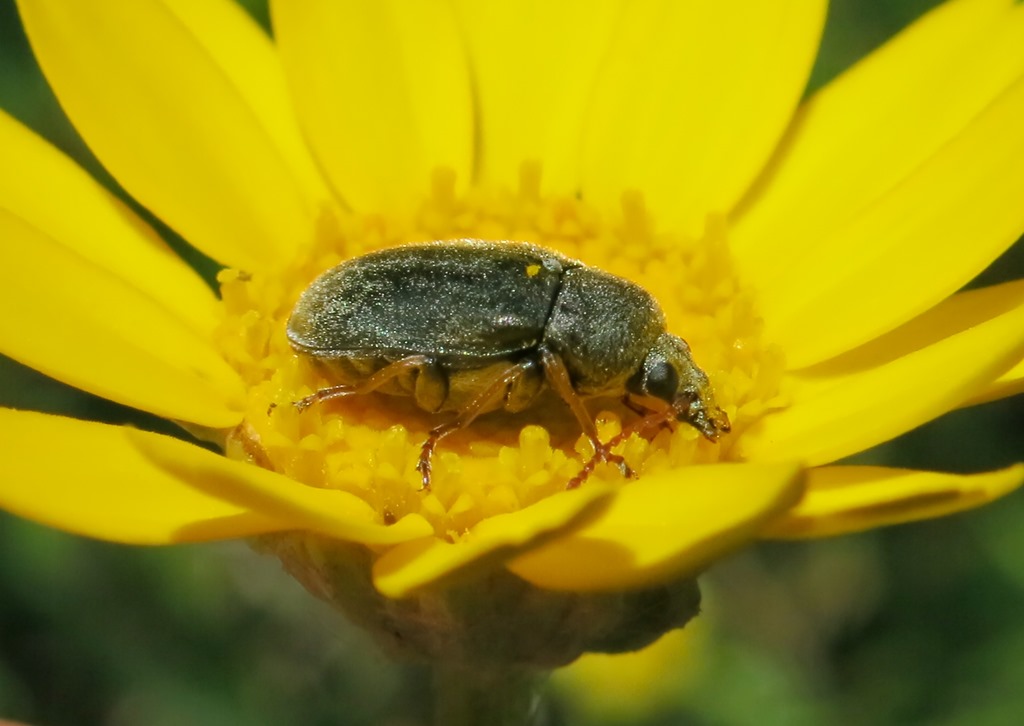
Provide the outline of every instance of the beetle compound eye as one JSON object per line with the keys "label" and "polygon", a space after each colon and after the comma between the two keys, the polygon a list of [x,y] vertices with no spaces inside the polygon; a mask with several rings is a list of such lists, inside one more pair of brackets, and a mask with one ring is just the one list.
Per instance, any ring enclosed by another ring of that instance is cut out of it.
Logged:
{"label": "beetle compound eye", "polygon": [[679,377],[675,368],[669,363],[665,361],[658,361],[647,370],[646,387],[648,394],[666,401],[672,401],[675,397],[679,384]]}

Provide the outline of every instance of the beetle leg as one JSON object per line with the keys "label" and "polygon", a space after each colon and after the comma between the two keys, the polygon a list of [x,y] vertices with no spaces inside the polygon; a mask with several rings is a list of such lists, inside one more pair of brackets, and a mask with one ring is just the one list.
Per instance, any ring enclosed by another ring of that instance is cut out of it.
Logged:
{"label": "beetle leg", "polygon": [[608,462],[618,465],[624,476],[632,478],[635,474],[620,455],[612,453],[611,448],[619,442],[618,437],[613,438],[607,445],[600,441],[595,423],[584,403],[573,387],[569,373],[560,357],[543,345],[539,349],[546,379],[551,387],[570,408],[585,434],[593,445],[595,453],[577,476],[570,481],[566,488],[576,488],[585,480],[598,462]]}
{"label": "beetle leg", "polygon": [[638,476],[621,455],[612,453],[612,449],[624,441],[634,433],[634,428],[625,429],[605,443],[598,441],[595,446],[595,452],[576,475],[566,484],[566,489],[574,489],[580,486],[589,476],[599,463],[612,463],[618,465],[623,476],[627,478],[634,478]]}
{"label": "beetle leg", "polygon": [[650,413],[650,410],[634,401],[629,394],[625,394],[621,400],[624,406],[635,413],[641,416],[645,416]]}
{"label": "beetle leg", "polygon": [[[574,489],[581,485],[595,469],[597,464],[608,460],[609,455],[621,461],[622,456],[610,455],[610,451],[633,435],[637,434],[647,438],[646,430],[652,426],[656,426],[656,431],[664,427],[674,432],[674,422],[670,408],[667,412],[659,412],[650,410],[642,411],[643,417],[623,429],[602,446],[607,452],[596,452],[586,463],[575,477],[568,482],[566,489]],[[620,466],[624,467],[623,475],[633,479],[638,475],[622,461]],[[631,405],[627,404],[632,410],[636,410]]]}
{"label": "beetle leg", "polygon": [[441,409],[449,395],[449,381],[445,370],[433,359],[428,358],[426,363],[416,367],[413,388],[413,395],[417,405],[424,410],[435,413]]}
{"label": "beetle leg", "polygon": [[535,364],[534,360],[524,359],[506,369],[463,407],[454,420],[437,426],[429,432],[427,440],[423,443],[418,463],[416,468],[422,476],[422,490],[430,489],[431,459],[435,449],[440,440],[450,434],[467,426],[500,398],[504,397],[509,389],[520,377],[529,372]]}
{"label": "beetle leg", "polygon": [[566,484],[566,489],[574,489],[580,486],[589,476],[599,463],[609,463],[616,464],[625,478],[634,478],[638,476],[628,464],[622,456],[612,452],[613,448],[621,443],[634,433],[634,429],[630,428],[622,431],[605,443],[598,442],[595,448],[595,452],[576,475]]}
{"label": "beetle leg", "polygon": [[427,356],[416,355],[404,358],[389,364],[374,373],[361,383],[353,385],[345,384],[332,386],[320,389],[309,396],[294,402],[293,404],[301,413],[312,405],[335,399],[355,395],[364,395],[374,391],[396,377],[409,372],[413,372],[434,365],[433,359]]}
{"label": "beetle leg", "polygon": [[575,391],[569,374],[561,358],[545,346],[541,346],[539,350],[545,376],[550,386],[570,408],[575,417],[581,426],[584,433],[594,443],[595,447],[599,447],[598,432],[595,424],[581,397]]}
{"label": "beetle leg", "polygon": [[676,428],[676,420],[671,413],[671,409],[663,414],[661,410],[656,408],[649,408],[642,403],[634,399],[631,394],[626,394],[621,399],[624,406],[642,417],[639,427],[635,427],[631,430],[640,430],[645,427],[651,422],[656,421],[659,423],[659,427],[674,432]]}

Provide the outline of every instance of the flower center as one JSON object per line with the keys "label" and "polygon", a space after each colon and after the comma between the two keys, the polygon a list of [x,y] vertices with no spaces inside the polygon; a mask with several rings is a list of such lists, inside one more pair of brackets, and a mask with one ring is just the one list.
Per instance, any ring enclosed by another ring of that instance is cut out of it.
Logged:
{"label": "flower center", "polygon": [[[416,465],[429,431],[452,414],[431,414],[418,409],[411,398],[371,394],[325,401],[301,411],[291,404],[334,383],[313,362],[291,350],[284,329],[296,298],[315,277],[345,259],[407,242],[463,238],[525,241],[545,246],[642,285],[662,304],[670,331],[689,342],[695,362],[709,375],[718,403],[732,421],[732,432],[713,444],[688,425],[627,439],[614,450],[639,474],[728,459],[734,441],[767,410],[781,405],[782,355],[764,343],[752,298],[741,289],[730,261],[725,220],[710,218],[704,236],[695,240],[655,228],[639,194],[626,194],[621,216],[614,224],[578,198],[541,195],[539,167],[525,165],[518,190],[477,188],[456,196],[452,174],[438,170],[431,193],[412,222],[371,215],[351,215],[341,220],[289,269],[262,274],[226,269],[219,276],[225,316],[218,334],[218,347],[249,385],[246,421],[233,433],[228,452],[312,486],[343,489],[366,500],[386,523],[417,512],[432,522],[438,535],[454,540],[483,518],[519,509],[563,489],[590,459],[594,449],[565,404],[553,395],[522,413],[493,412],[441,441],[434,455],[430,489],[424,490]],[[603,442],[612,438],[637,416],[614,398],[588,401]],[[597,464],[587,481],[627,482],[617,465]]]}

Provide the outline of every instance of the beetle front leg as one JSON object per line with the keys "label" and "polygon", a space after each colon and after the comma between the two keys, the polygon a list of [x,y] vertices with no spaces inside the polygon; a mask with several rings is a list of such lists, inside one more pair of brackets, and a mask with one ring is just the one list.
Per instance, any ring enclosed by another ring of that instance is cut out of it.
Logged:
{"label": "beetle front leg", "polygon": [[612,449],[627,438],[620,433],[605,443],[595,440],[591,440],[595,447],[595,452],[576,475],[566,484],[566,489],[573,489],[577,488],[586,481],[599,463],[610,463],[618,466],[622,475],[626,478],[637,478],[638,474],[628,465],[623,456],[613,453]]}
{"label": "beetle front leg", "polygon": [[677,423],[671,409],[666,410],[663,405],[657,408],[649,407],[636,399],[630,394],[626,394],[621,399],[624,406],[641,417],[639,423],[635,423],[630,430],[640,433],[652,423],[657,423],[659,429],[666,429],[674,434]]}
{"label": "beetle front leg", "polygon": [[[642,417],[623,429],[603,446],[608,452],[635,434],[645,438],[649,441],[653,439],[657,432],[666,428],[670,431],[675,432],[675,422],[671,409],[662,412],[646,409],[634,403],[625,403],[630,409],[642,413]],[[599,452],[591,457],[580,471],[567,485],[567,489],[576,488],[586,480],[596,467],[597,464],[609,460]],[[621,465],[625,467],[624,475],[635,479],[638,475],[623,461]],[[612,455],[621,460],[622,456]],[[653,428],[653,433],[648,431]]]}

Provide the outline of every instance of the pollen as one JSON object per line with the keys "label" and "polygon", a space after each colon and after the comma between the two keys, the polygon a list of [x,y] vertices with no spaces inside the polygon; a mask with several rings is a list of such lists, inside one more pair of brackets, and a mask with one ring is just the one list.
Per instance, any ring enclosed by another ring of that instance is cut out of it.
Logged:
{"label": "pollen", "polygon": [[[224,269],[218,276],[224,315],[217,334],[219,350],[249,386],[246,419],[231,435],[227,452],[311,486],[344,490],[366,500],[385,524],[416,512],[432,523],[438,536],[455,542],[481,519],[516,510],[563,490],[595,454],[566,405],[555,397],[521,413],[493,412],[441,441],[434,455],[430,489],[424,489],[416,464],[428,432],[451,415],[424,413],[408,398],[377,393],[321,402],[300,410],[294,403],[333,383],[328,373],[290,348],[284,329],[297,298],[317,275],[346,259],[408,242],[467,238],[529,242],[550,248],[637,283],[654,295],[665,312],[669,331],[689,342],[696,363],[708,374],[718,402],[732,422],[732,432],[711,443],[686,424],[625,438],[613,450],[639,479],[627,478],[615,462],[596,464],[586,481],[628,486],[650,474],[697,464],[729,460],[736,441],[765,412],[785,406],[782,353],[763,340],[755,303],[738,280],[730,258],[727,220],[711,216],[700,239],[660,229],[638,193],[625,194],[617,214],[605,215],[574,196],[543,196],[537,165],[524,166],[518,189],[477,187],[458,195],[451,172],[438,169],[431,191],[411,217],[390,219],[373,214],[326,221],[316,242],[287,268],[270,272]],[[602,442],[617,436],[637,415],[616,400],[588,400]],[[526,267],[528,278],[540,271]]]}

